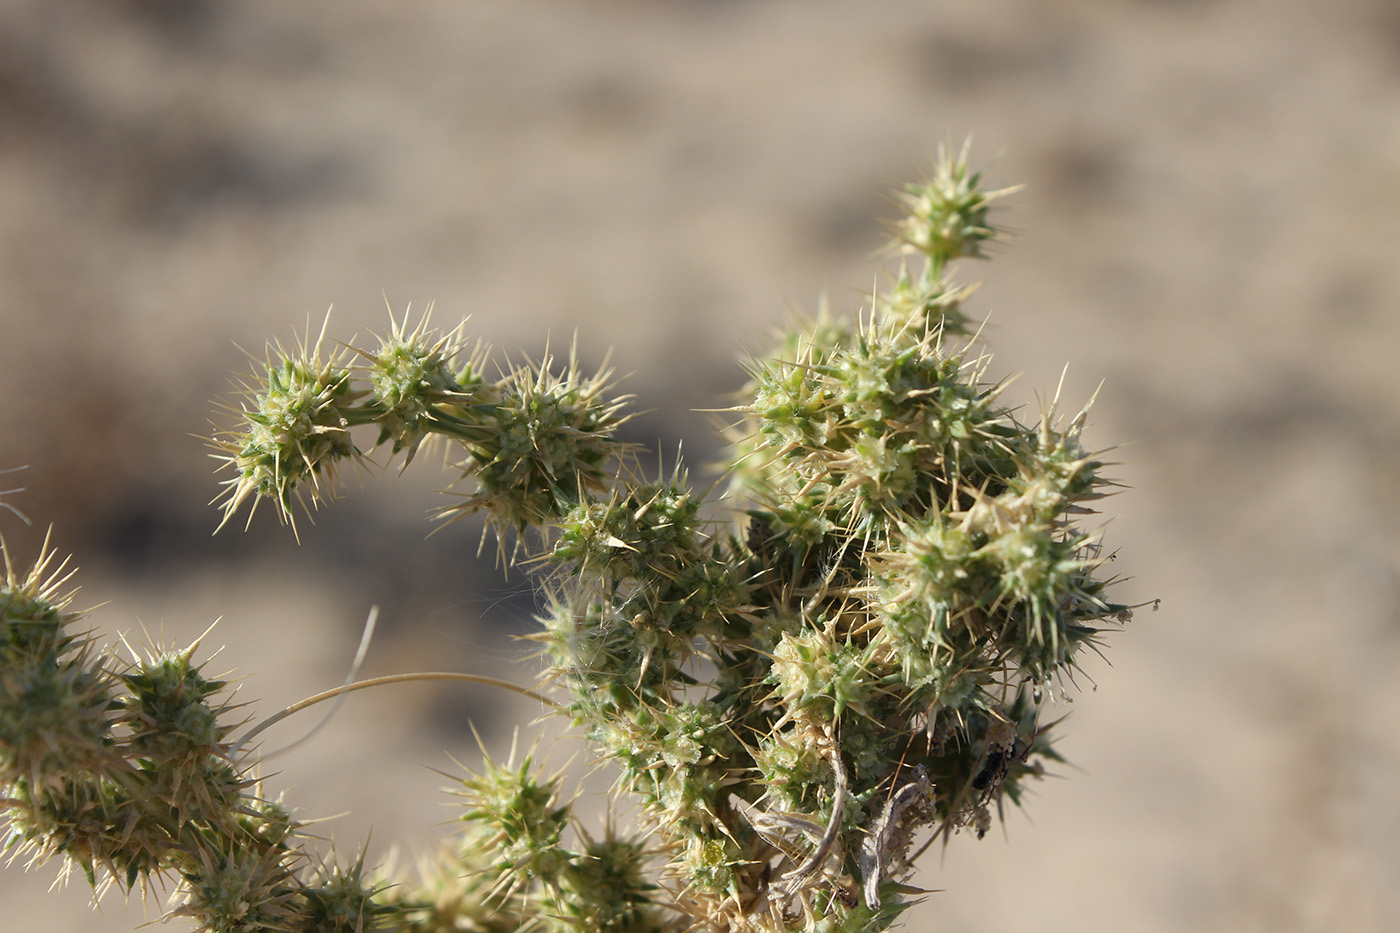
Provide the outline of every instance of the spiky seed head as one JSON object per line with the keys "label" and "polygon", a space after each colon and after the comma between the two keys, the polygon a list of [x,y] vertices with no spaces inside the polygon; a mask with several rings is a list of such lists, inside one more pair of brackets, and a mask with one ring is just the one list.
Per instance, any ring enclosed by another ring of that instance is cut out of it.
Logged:
{"label": "spiky seed head", "polygon": [[263,376],[245,384],[243,402],[237,408],[240,424],[219,433],[214,439],[215,457],[236,474],[224,482],[223,502],[224,524],[251,497],[254,511],[260,498],[272,499],[282,520],[296,525],[292,507],[299,499],[306,508],[303,492],[308,492],[312,507],[335,495],[339,465],[344,461],[356,462],[362,457],[349,432],[354,404],[366,394],[366,390],[355,387],[342,350],[323,355],[323,339],[312,345],[302,342],[290,354],[279,346],[270,349]]}
{"label": "spiky seed head", "polygon": [[968,163],[969,145],[965,145],[955,157],[947,146],[940,146],[932,174],[920,182],[906,185],[900,198],[907,213],[896,229],[896,243],[905,249],[926,256],[932,267],[941,269],[947,263],[962,257],[981,258],[983,244],[997,236],[998,231],[989,221],[991,203],[1017,189],[988,190],[982,186],[981,172],[972,170]]}
{"label": "spiky seed head", "polygon": [[484,431],[453,411],[494,401],[494,392],[485,384],[482,372],[487,352],[479,342],[462,363],[458,359],[466,347],[460,335],[461,326],[442,336],[429,329],[430,308],[413,329],[408,329],[406,315],[403,320],[391,319],[391,329],[374,352],[357,351],[367,359],[370,391],[365,405],[375,412],[380,431],[377,444],[390,443],[393,455],[405,450],[405,465],[411,461],[424,440],[435,433],[467,439],[481,439]]}

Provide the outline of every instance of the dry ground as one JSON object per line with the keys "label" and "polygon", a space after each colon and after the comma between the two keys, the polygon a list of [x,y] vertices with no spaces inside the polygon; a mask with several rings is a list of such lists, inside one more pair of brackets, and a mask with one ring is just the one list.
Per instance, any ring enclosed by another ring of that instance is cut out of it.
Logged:
{"label": "dry ground", "polygon": [[[1012,391],[1031,404],[1069,362],[1068,397],[1081,400],[1105,379],[1089,440],[1124,446],[1118,476],[1134,488],[1108,504],[1127,596],[1163,599],[1161,612],[1140,614],[1076,694],[1063,748],[1075,764],[981,844],[961,837],[921,875],[932,895],[914,930],[1377,931],[1400,929],[1400,616],[1397,585],[1400,439],[1400,11],[1391,0],[950,0],[946,2],[369,0],[5,0],[0,5],[0,467],[29,464],[8,497],[75,554],[96,625],[187,640],[223,616],[207,643],[229,646],[213,665],[250,672],[242,693],[263,713],[341,678],[367,607],[382,605],[385,629],[369,671],[447,667],[498,672],[519,650],[505,636],[528,630],[532,598],[518,575],[501,583],[466,528],[424,539],[438,475],[430,462],[353,491],[294,544],[265,514],[249,533],[211,536],[213,482],[198,434],[247,349],[293,335],[334,305],[333,332],[348,337],[412,303],[518,353],[578,340],[587,360],[608,349],[646,409],[634,435],[702,462],[714,454],[703,414],[743,379],[733,360],[796,308],[861,306],[892,185],[917,173],[937,143],[971,135],[994,184],[1027,183],[1002,216],[1017,232],[990,264],[972,265],[999,373],[1024,373]],[[372,854],[425,851],[444,830],[437,768],[474,756],[468,718],[500,749],[522,710],[468,690],[404,689],[360,696],[310,745],[276,762],[273,782],[316,816],[352,812],[326,826],[351,851],[373,825]],[[125,932],[143,919],[111,899],[92,915],[81,889],[46,895],[53,868],[0,873],[0,927]],[[38,535],[0,511],[0,531],[25,555]]]}

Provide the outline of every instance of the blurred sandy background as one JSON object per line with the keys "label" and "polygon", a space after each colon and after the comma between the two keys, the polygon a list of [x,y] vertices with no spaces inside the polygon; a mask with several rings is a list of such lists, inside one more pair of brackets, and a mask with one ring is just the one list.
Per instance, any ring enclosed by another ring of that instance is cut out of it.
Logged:
{"label": "blurred sandy background", "polygon": [[[382,606],[382,631],[365,673],[441,668],[502,673],[522,649],[508,637],[530,630],[531,592],[518,574],[501,581],[466,525],[425,538],[442,475],[429,460],[398,480],[369,478],[293,541],[270,515],[213,538],[215,480],[201,440],[213,405],[269,338],[289,339],[335,304],[331,332],[349,339],[411,303],[513,352],[537,353],[578,333],[585,360],[612,356],[646,409],[632,436],[702,464],[716,454],[703,414],[743,381],[733,359],[764,341],[789,307],[857,309],[871,283],[891,186],[917,174],[938,142],[975,135],[974,157],[994,184],[1028,183],[1000,216],[1017,234],[990,263],[962,267],[961,280],[987,280],[973,307],[989,315],[994,374],[1024,373],[1011,394],[1033,406],[1068,361],[1071,403],[1105,383],[1088,441],[1124,446],[1117,477],[1134,488],[1107,504],[1126,599],[1163,599],[1111,642],[1110,665],[1092,658],[1061,747],[1075,764],[982,843],[961,837],[921,875],[932,895],[912,930],[1275,931],[1400,929],[1400,614],[1397,609],[1400,413],[1400,9],[1392,0],[1060,0],[850,3],[476,0],[247,2],[204,0],[0,0],[0,467],[30,465],[0,480],[35,528],[0,510],[0,532],[27,559],[47,524],[81,566],[79,599],[101,629],[187,642],[222,615],[207,646],[228,645],[210,668],[248,672],[241,694],[260,716],[342,678],[369,605]],[[424,685],[357,695],[310,745],[274,763],[272,782],[314,817],[351,812],[322,828],[350,853],[374,826],[370,860],[429,850],[451,816],[435,769],[478,760],[468,721],[500,752],[512,721],[534,713],[487,691]],[[109,898],[93,915],[80,888],[48,896],[52,867],[0,872],[0,928],[112,932],[136,928],[144,914]],[[268,744],[294,740],[310,719],[284,726]]]}

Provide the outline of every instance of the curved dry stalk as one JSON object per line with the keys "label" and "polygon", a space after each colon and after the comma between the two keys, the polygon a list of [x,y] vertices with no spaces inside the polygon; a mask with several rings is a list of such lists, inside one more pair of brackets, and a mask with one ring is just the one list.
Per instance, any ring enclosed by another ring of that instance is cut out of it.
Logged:
{"label": "curved dry stalk", "polygon": [[420,681],[445,680],[473,683],[496,687],[514,692],[557,709],[559,704],[532,690],[495,678],[458,672],[416,672],[378,677],[343,685],[321,692],[289,706],[259,723],[233,744],[230,755],[234,755],[246,745],[249,740],[279,722],[298,712],[324,701],[366,688],[396,683]]}

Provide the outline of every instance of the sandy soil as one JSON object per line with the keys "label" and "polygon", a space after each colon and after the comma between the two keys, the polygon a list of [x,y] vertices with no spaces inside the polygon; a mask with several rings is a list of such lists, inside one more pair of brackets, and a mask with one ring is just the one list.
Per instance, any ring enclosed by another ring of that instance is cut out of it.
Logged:
{"label": "sandy soil", "polygon": [[[1400,928],[1400,722],[1397,468],[1400,464],[1400,12],[1391,0],[1289,3],[1237,0],[958,0],[954,2],[425,0],[410,5],[344,0],[8,0],[0,5],[0,467],[30,465],[0,482],[36,528],[0,510],[0,529],[19,554],[33,554],[43,525],[83,567],[81,596],[99,629],[187,642],[222,616],[205,645],[227,644],[214,667],[250,672],[241,693],[263,713],[340,679],[370,604],[382,606],[384,631],[367,672],[445,667],[500,672],[529,623],[531,593],[518,575],[501,582],[465,527],[424,540],[440,474],[431,463],[353,491],[294,544],[269,516],[211,539],[214,484],[199,434],[233,373],[271,337],[288,339],[335,304],[331,330],[347,339],[412,302],[513,352],[538,353],[578,335],[584,358],[612,357],[649,413],[634,435],[702,463],[715,453],[704,414],[743,380],[732,361],[796,308],[861,306],[893,185],[919,172],[937,143],[969,135],[994,184],[1027,183],[1002,215],[1017,236],[962,278],[980,280],[997,374],[1024,373],[1014,389],[1030,405],[1069,362],[1066,396],[1082,400],[1104,380],[1090,441],[1123,446],[1118,476],[1133,488],[1108,504],[1126,596],[1164,601],[1132,622],[1075,695],[1063,749],[1076,765],[981,844],[961,837],[920,876],[933,889],[912,930],[1381,931]],[[324,829],[351,852],[374,826],[370,857],[427,851],[449,817],[435,772],[476,755],[468,720],[499,750],[530,711],[478,692],[420,687],[357,697],[314,742],[270,764],[270,782],[317,817],[349,811]],[[80,886],[51,896],[52,865],[29,873],[0,873],[0,928],[109,933],[136,928],[144,915],[109,898],[94,915]]]}

